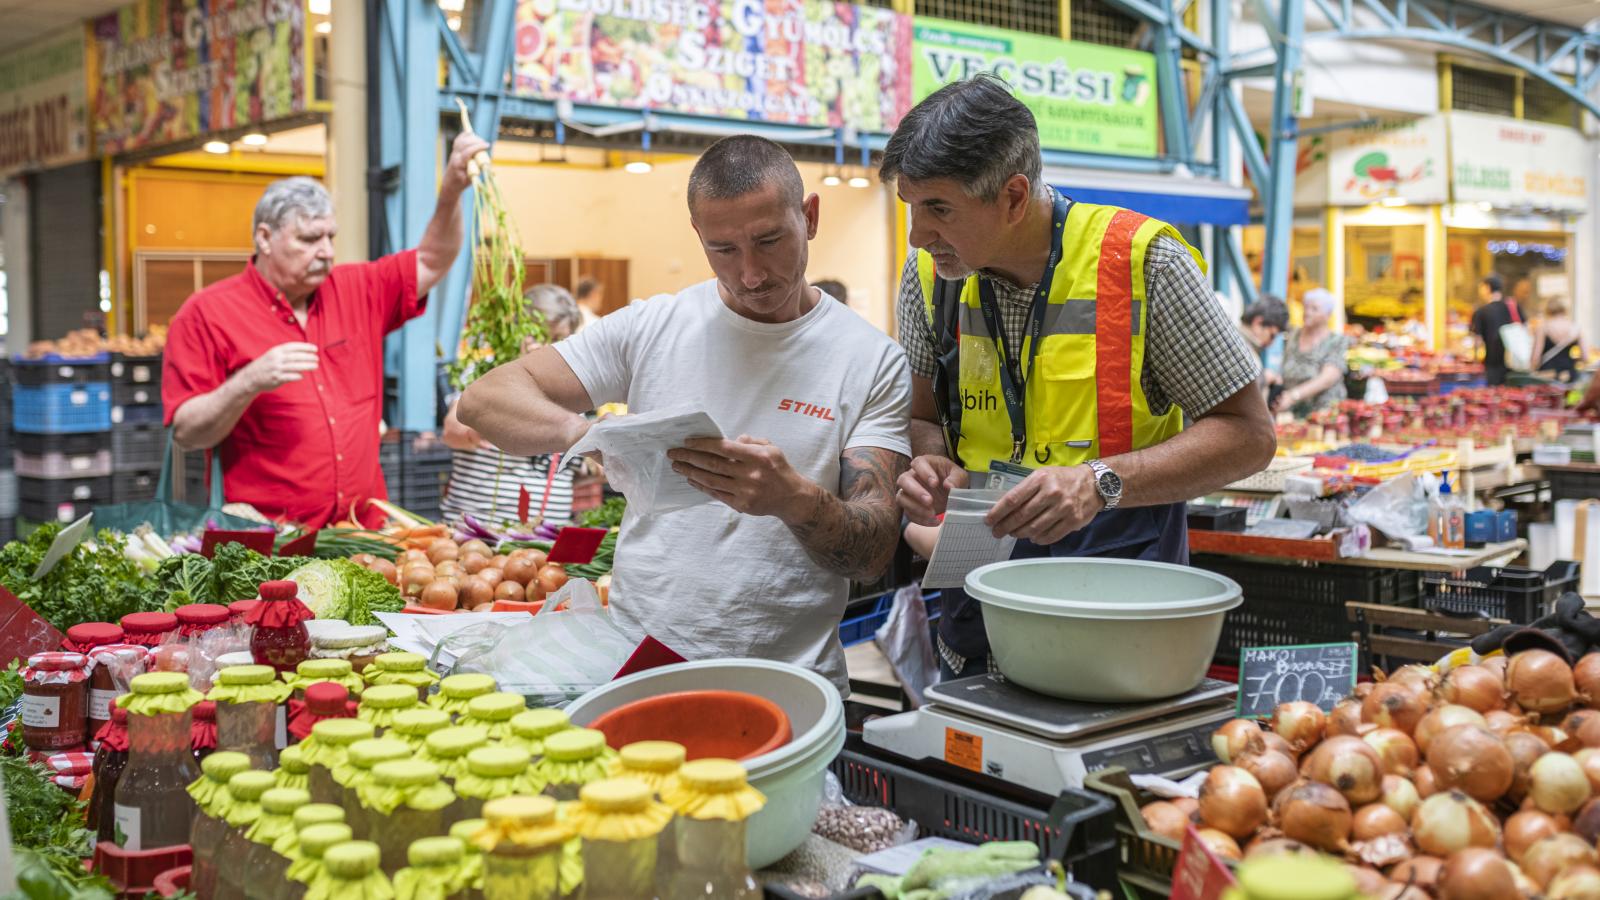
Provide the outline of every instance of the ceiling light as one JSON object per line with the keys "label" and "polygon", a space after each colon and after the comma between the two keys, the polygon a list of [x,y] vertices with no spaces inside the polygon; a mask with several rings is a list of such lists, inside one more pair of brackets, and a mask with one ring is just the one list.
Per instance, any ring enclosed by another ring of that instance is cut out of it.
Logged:
{"label": "ceiling light", "polygon": [[1493,211],[1493,204],[1488,201],[1478,201],[1475,206],[1481,211],[1486,213]]}
{"label": "ceiling light", "polygon": [[244,135],[240,138],[240,142],[246,146],[257,147],[265,146],[269,140],[267,135],[260,133],[250,133]]}
{"label": "ceiling light", "polygon": [[839,185],[843,182],[837,174],[829,173],[822,180],[823,184],[830,187]]}
{"label": "ceiling light", "polygon": [[314,30],[318,34],[326,35],[331,33],[332,29],[332,25],[331,21],[324,21],[317,23]]}
{"label": "ceiling light", "polygon": [[441,9],[447,12],[463,12],[465,4],[464,0],[439,0],[438,4]]}
{"label": "ceiling light", "polygon": [[1391,208],[1398,207],[1403,207],[1407,205],[1406,199],[1402,197],[1383,197],[1380,202],[1382,206]]}
{"label": "ceiling light", "polygon": [[651,164],[647,161],[641,160],[636,160],[625,163],[624,170],[632,174],[645,174],[651,172],[653,168]]}
{"label": "ceiling light", "polygon": [[218,140],[206,141],[202,149],[208,153],[221,155],[228,154],[231,150],[231,145],[227,142]]}
{"label": "ceiling light", "polygon": [[848,182],[849,186],[853,188],[866,188],[870,186],[871,182],[866,176],[858,175],[850,178]]}
{"label": "ceiling light", "polygon": [[447,19],[447,27],[452,31],[458,32],[460,30],[462,23],[461,15],[450,15]]}
{"label": "ceiling light", "polygon": [[308,11],[314,15],[321,15],[325,16],[331,14],[332,0],[309,0]]}

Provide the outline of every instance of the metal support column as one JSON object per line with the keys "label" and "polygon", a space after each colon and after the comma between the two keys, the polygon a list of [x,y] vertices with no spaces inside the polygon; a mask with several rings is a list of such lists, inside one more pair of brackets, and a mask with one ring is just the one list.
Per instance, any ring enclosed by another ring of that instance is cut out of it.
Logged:
{"label": "metal support column", "polygon": [[[1217,0],[1211,0],[1209,11],[1209,40],[1215,55],[1208,65],[1207,80],[1214,82],[1210,100],[1210,118],[1209,133],[1211,157],[1220,180],[1232,182],[1234,163],[1232,148],[1233,137],[1224,93],[1234,89],[1222,75],[1231,51],[1231,4]],[[1229,237],[1237,231],[1233,228],[1215,227],[1211,230],[1212,238],[1209,259],[1214,290],[1227,293],[1237,280],[1242,290],[1248,287],[1248,270],[1242,273],[1237,270],[1228,249]]]}
{"label": "metal support column", "polygon": [[1279,0],[1276,34],[1271,35],[1278,56],[1273,69],[1274,98],[1269,145],[1270,180],[1262,192],[1266,243],[1263,257],[1262,290],[1287,297],[1293,220],[1293,200],[1297,147],[1295,106],[1304,33],[1304,4],[1298,0]]}
{"label": "metal support column", "polygon": [[[412,247],[419,242],[434,211],[437,191],[438,95],[436,67],[431,63],[439,54],[439,22],[437,5],[427,0],[390,0],[385,4],[391,12],[389,27],[402,30],[396,45],[404,52],[398,57],[401,115],[383,122],[384,144],[401,148],[398,163],[401,190],[397,222],[397,248]],[[396,427],[410,431],[433,430],[437,425],[436,373],[438,308],[431,304],[426,313],[402,327],[399,344],[399,400]]]}

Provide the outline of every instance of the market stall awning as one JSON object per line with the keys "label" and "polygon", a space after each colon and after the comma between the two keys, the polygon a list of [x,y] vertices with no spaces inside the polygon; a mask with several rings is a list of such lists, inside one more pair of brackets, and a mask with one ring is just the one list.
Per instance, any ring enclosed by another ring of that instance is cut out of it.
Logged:
{"label": "market stall awning", "polygon": [[1177,225],[1208,225],[1228,226],[1248,224],[1251,195],[1249,190],[1212,179],[1179,174],[1149,174],[1078,168],[1047,167],[1044,171],[1045,180],[1068,196],[1078,201],[1119,206]]}

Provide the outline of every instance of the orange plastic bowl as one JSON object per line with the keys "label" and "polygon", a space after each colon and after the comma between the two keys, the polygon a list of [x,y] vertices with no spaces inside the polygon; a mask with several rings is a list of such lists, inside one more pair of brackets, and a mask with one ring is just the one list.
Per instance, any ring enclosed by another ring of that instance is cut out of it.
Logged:
{"label": "orange plastic bowl", "polygon": [[670,693],[640,700],[615,708],[596,719],[588,726],[603,731],[611,748],[619,748],[642,740],[663,740],[677,742],[685,747],[688,759],[713,758],[744,760],[768,753],[788,743],[792,738],[790,722],[782,708],[763,697],[740,692],[707,690]]}

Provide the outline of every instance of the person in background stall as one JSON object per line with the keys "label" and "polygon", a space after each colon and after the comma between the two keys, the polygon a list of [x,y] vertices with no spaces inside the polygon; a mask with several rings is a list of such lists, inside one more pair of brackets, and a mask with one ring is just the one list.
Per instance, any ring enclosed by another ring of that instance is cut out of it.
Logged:
{"label": "person in background stall", "polygon": [[1526,321],[1517,299],[1505,296],[1503,279],[1497,273],[1490,273],[1479,282],[1479,296],[1482,303],[1472,315],[1470,330],[1482,352],[1486,384],[1493,386],[1506,385],[1509,369],[1505,358],[1506,350],[1500,331],[1503,326]]}
{"label": "person in background stall", "polygon": [[1559,298],[1553,298],[1545,304],[1544,315],[1532,330],[1534,352],[1538,355],[1534,367],[1535,371],[1553,373],[1560,381],[1571,382],[1576,375],[1579,365],[1587,359],[1588,351],[1579,327],[1569,314],[1566,303]]}
{"label": "person in background stall", "polygon": [[1291,331],[1285,336],[1282,378],[1284,388],[1273,407],[1276,412],[1291,411],[1296,418],[1303,419],[1315,412],[1335,405],[1347,397],[1344,376],[1347,370],[1348,338],[1329,327],[1338,300],[1332,293],[1321,287],[1306,292],[1303,298],[1302,327]]}
{"label": "person in background stall", "polygon": [[1282,356],[1282,343],[1279,339],[1289,324],[1288,307],[1281,298],[1263,293],[1258,301],[1246,307],[1241,314],[1240,330],[1246,341],[1256,352],[1261,361],[1262,371],[1258,384],[1264,396],[1268,395],[1272,388],[1282,384],[1281,366]]}
{"label": "person in background stall", "polygon": [[587,326],[598,320],[604,313],[603,306],[605,288],[604,284],[593,278],[585,277],[578,282],[573,295],[580,313],[582,326]]}
{"label": "person in background stall", "polygon": [[842,282],[835,279],[826,279],[813,282],[813,286],[825,294],[848,306],[848,290]]}
{"label": "person in background stall", "polygon": [[[571,519],[574,477],[593,464],[580,455],[563,458],[560,454],[514,456],[503,452],[461,423],[456,413],[459,396],[452,398],[444,423],[442,441],[453,450],[451,477],[440,506],[444,514],[452,519],[468,513],[493,529],[519,520],[520,491],[525,488],[529,495],[529,518],[562,523]],[[564,340],[582,327],[581,309],[571,294],[557,285],[545,284],[532,287],[524,295],[530,306],[543,316],[549,340],[543,343],[531,337],[523,344],[524,355],[548,344]]]}

